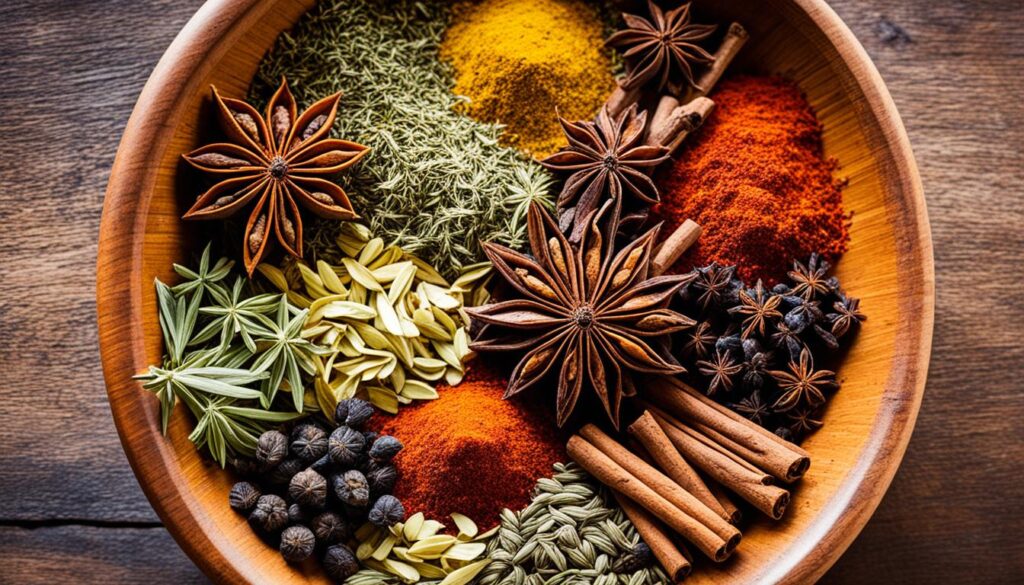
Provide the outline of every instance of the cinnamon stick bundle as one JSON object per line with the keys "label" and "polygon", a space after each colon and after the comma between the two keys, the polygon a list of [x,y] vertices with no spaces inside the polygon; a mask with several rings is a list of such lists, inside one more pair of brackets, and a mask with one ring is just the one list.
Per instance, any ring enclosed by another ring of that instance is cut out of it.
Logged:
{"label": "cinnamon stick bundle", "polygon": [[709,489],[713,494],[727,514],[730,523],[738,526],[742,519],[742,512],[734,502],[722,485],[715,481],[711,480],[705,482]]}
{"label": "cinnamon stick bundle", "polygon": [[753,465],[723,448],[715,442],[656,408],[652,408],[651,412],[670,440],[686,459],[759,510],[775,520],[780,519],[789,503],[790,495],[788,491],[772,484],[773,478]]}
{"label": "cinnamon stick bundle", "polygon": [[[570,457],[597,479],[615,491],[620,492],[657,517],[714,561],[721,562],[728,558],[742,537],[734,527],[727,525],[733,533],[727,538],[719,535],[706,524],[678,507],[679,498],[670,499],[626,469],[599,448],[580,435],[575,435],[568,442],[567,451]],[[705,507],[705,517],[721,520],[718,516]],[[642,463],[635,455],[629,454],[636,461]],[[660,482],[654,481],[659,487],[664,488]],[[678,490],[688,496],[684,490]]]}
{"label": "cinnamon stick bundle", "polygon": [[642,415],[628,427],[628,432],[639,441],[665,474],[690,493],[701,502],[728,522],[732,519],[694,469],[681,455],[649,411],[645,411]]}
{"label": "cinnamon stick bundle", "polygon": [[673,583],[678,583],[684,580],[690,573],[692,569],[691,563],[686,556],[663,529],[658,521],[642,507],[620,493],[612,491],[615,498],[643,540],[649,547]]}
{"label": "cinnamon stick bundle", "polygon": [[710,436],[731,451],[738,454],[753,465],[768,472],[779,480],[790,483],[802,477],[810,465],[810,456],[806,451],[720,405],[681,381],[671,377],[660,377],[650,380],[649,389],[644,395],[646,399],[680,421]]}

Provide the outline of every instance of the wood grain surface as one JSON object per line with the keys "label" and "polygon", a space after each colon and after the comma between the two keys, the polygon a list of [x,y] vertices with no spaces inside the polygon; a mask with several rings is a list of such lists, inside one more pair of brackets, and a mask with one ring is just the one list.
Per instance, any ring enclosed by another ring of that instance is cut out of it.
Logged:
{"label": "wood grain surface", "polygon": [[[0,582],[98,581],[172,583],[203,581],[203,577],[160,526],[127,465],[111,421],[98,358],[94,296],[96,242],[103,193],[117,143],[138,93],[161,53],[199,5],[199,0],[14,0],[0,18],[0,200],[0,392],[5,400],[0,407]],[[927,392],[907,455],[885,500],[863,533],[823,581],[830,583],[899,582],[1007,583],[1024,581],[1024,487],[1023,376],[1024,301],[1013,290],[1024,278],[1020,261],[1024,247],[1024,131],[1024,84],[1019,73],[1024,64],[1024,13],[1017,2],[842,0],[832,4],[872,55],[899,108],[916,152],[927,195],[935,245],[937,302],[933,355]]]}

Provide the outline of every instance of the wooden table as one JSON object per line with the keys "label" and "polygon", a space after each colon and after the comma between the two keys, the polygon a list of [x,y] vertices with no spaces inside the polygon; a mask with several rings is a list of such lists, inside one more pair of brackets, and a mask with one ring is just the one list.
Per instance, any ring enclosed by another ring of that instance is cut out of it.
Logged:
{"label": "wooden table", "polygon": [[[121,131],[152,66],[202,0],[14,0],[0,19],[0,340],[0,583],[111,582],[160,584],[206,581],[159,523],[129,469],[112,424],[99,365],[94,298],[96,241],[105,185]],[[1017,0],[955,1],[835,0],[833,4],[874,58],[901,111],[917,155],[926,190],[935,244],[938,291],[934,348],[928,388],[910,447],[892,487],[867,528],[824,580],[829,583],[1024,582],[1024,342],[1024,298],[1017,289],[1024,280],[1024,80],[1024,11]]]}

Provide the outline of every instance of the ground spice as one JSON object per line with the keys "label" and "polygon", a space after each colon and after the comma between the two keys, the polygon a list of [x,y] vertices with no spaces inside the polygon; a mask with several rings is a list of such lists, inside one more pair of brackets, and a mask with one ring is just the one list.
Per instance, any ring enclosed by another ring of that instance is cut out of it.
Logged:
{"label": "ground spice", "polygon": [[724,81],[712,96],[716,106],[707,123],[671,164],[666,164],[657,178],[662,201],[654,210],[667,224],[663,234],[668,234],[689,217],[704,227],[700,240],[673,266],[673,271],[684,271],[713,262],[737,266],[738,275],[749,283],[761,277],[771,283],[783,278],[793,258],[804,258],[814,251],[831,260],[845,251],[848,242],[847,219],[843,213],[840,183],[833,178],[834,162],[824,159],[821,128],[809,103],[795,84],[779,77],[741,76]]}
{"label": "ground spice", "polygon": [[543,409],[535,409],[520,401],[501,399],[508,380],[489,369],[478,360],[471,364],[465,380],[456,387],[438,387],[440,398],[404,409],[399,416],[387,420],[380,432],[399,437],[405,446],[394,460],[401,478],[394,493],[403,503],[410,514],[423,512],[426,516],[451,525],[449,515],[454,512],[465,514],[486,530],[498,524],[501,509],[519,510],[529,504],[536,479],[548,475],[553,464],[564,459],[564,442],[558,435],[553,422]]}
{"label": "ground spice", "polygon": [[478,3],[465,3],[454,10],[454,18],[441,47],[441,56],[452,63],[456,71],[455,93],[471,98],[464,110],[477,120],[507,125],[504,141],[541,158],[566,145],[555,112],[568,120],[591,119],[614,88],[610,57],[603,48],[604,26],[594,8],[579,0],[486,0]]}

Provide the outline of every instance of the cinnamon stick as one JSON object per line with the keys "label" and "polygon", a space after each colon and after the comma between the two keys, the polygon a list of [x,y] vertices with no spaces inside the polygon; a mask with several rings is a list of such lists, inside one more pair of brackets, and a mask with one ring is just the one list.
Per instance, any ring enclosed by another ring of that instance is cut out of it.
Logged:
{"label": "cinnamon stick", "polygon": [[728,542],[734,538],[738,539],[740,535],[737,529],[670,478],[636,455],[592,424],[587,424],[579,431],[579,435],[599,449],[613,461],[670,502],[686,514],[709,528],[722,539]]}
{"label": "cinnamon stick", "polygon": [[642,539],[649,547],[673,583],[678,583],[684,580],[690,573],[692,569],[691,563],[666,533],[659,522],[646,510],[619,492],[612,491],[613,494],[626,515],[634,526]]}
{"label": "cinnamon stick", "polygon": [[637,438],[665,474],[729,523],[732,519],[691,465],[686,462],[649,411],[645,411],[642,415],[628,427],[629,434]]}
{"label": "cinnamon stick", "polygon": [[706,97],[698,97],[688,103],[677,107],[663,118],[658,118],[650,124],[650,129],[645,142],[649,145],[656,145],[665,147],[670,153],[674,152],[686,137],[700,127],[708,117],[714,107],[714,102]]}
{"label": "cinnamon stick", "polygon": [[726,511],[730,523],[738,526],[742,519],[742,512],[734,502],[722,485],[712,479],[704,482],[722,507]]}
{"label": "cinnamon stick", "polygon": [[658,276],[662,274],[678,260],[686,250],[690,248],[697,240],[702,232],[701,226],[692,220],[687,219],[664,241],[658,249],[652,262],[653,275]]}
{"label": "cinnamon stick", "polygon": [[696,82],[697,90],[691,90],[689,98],[707,95],[719,80],[747,41],[749,36],[744,27],[736,22],[732,22],[722,42],[714,55],[714,62],[701,76]]}
{"label": "cinnamon stick", "polygon": [[734,455],[729,453],[696,431],[656,409],[652,409],[653,415],[671,441],[687,460],[771,518],[778,520],[782,517],[789,502],[789,492],[772,484],[772,477]]}
{"label": "cinnamon stick", "polygon": [[600,449],[579,435],[572,435],[567,446],[567,452],[571,458],[599,481],[633,500],[656,517],[661,519],[671,528],[696,546],[711,559],[720,562],[728,558],[739,541],[739,532],[733,539],[723,539],[710,528],[678,508],[675,504],[653,489],[614,461]]}
{"label": "cinnamon stick", "polygon": [[806,451],[718,404],[676,378],[661,377],[652,379],[644,396],[653,403],[681,421],[709,432],[718,440],[729,444],[729,448],[757,467],[766,471],[778,479],[790,483],[802,477],[810,465],[810,456]]}
{"label": "cinnamon stick", "polygon": [[615,89],[606,101],[605,106],[613,119],[639,100],[641,93],[641,88],[637,87],[627,90],[622,87],[621,84],[617,84]]}

